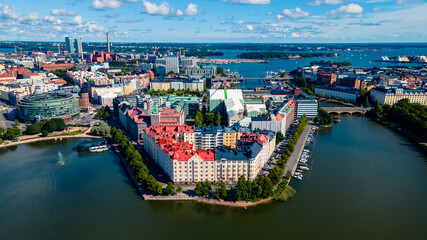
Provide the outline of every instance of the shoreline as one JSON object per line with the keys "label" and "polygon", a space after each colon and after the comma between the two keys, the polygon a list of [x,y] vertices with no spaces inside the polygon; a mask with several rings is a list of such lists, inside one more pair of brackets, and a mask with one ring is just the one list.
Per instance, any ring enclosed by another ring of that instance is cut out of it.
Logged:
{"label": "shoreline", "polygon": [[92,138],[90,139],[102,138],[99,136],[88,135],[87,132],[91,130],[90,129],[89,127],[84,133],[73,135],[56,136],[46,137],[41,137],[33,138],[25,140],[26,139],[14,142],[2,142],[4,143],[0,144],[0,148],[15,146],[17,146],[23,144],[31,143],[36,142],[40,142],[49,140],[53,140],[63,138],[61,139],[68,138]]}

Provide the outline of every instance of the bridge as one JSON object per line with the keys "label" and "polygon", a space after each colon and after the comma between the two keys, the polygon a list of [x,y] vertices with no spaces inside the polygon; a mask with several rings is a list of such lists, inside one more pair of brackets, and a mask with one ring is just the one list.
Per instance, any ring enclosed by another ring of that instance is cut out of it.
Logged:
{"label": "bridge", "polygon": [[212,79],[212,82],[222,82],[226,81],[231,83],[232,82],[237,84],[242,82],[247,83],[249,82],[247,81],[256,81],[260,83],[263,82],[274,82],[272,81],[279,82],[285,82],[290,80],[292,78],[287,77],[283,78],[224,78],[218,77],[214,79]]}
{"label": "bridge", "polygon": [[323,109],[329,113],[334,114],[350,114],[358,113],[363,115],[372,108],[353,107],[323,107]]}

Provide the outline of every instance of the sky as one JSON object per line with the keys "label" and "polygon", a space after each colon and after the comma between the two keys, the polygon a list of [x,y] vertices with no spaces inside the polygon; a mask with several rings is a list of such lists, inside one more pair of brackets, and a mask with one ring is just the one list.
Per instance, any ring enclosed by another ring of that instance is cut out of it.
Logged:
{"label": "sky", "polygon": [[105,41],[105,33],[109,33],[111,42],[153,42],[224,43],[232,42],[245,43],[318,43],[427,42],[427,0],[36,0],[0,0],[0,41],[63,41],[65,36],[80,38],[85,42],[92,41]]}

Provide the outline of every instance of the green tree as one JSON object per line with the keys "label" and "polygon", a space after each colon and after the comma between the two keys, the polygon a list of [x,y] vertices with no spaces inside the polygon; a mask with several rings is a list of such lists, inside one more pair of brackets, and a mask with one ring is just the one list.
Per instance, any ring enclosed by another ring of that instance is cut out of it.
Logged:
{"label": "green tree", "polygon": [[365,106],[363,107],[368,108],[370,106],[369,102],[369,98],[370,97],[366,96],[365,101]]}
{"label": "green tree", "polygon": [[201,182],[198,182],[196,185],[195,190],[194,188],[196,195],[200,195],[199,196],[203,195],[203,186]]}
{"label": "green tree", "polygon": [[42,136],[43,137],[47,137],[49,133],[48,132],[47,130],[43,130],[42,133],[41,137]]}
{"label": "green tree", "polygon": [[16,128],[9,128],[5,131],[7,132],[3,135],[3,139],[10,140],[12,140],[22,135],[22,131],[21,133],[20,129]]}
{"label": "green tree", "polygon": [[20,124],[18,119],[14,119],[16,120],[14,122],[16,126],[20,126],[18,125]]}
{"label": "green tree", "polygon": [[168,182],[166,189],[166,193],[169,195],[172,195],[174,192],[175,188],[173,184],[171,183],[173,182]]}
{"label": "green tree", "polygon": [[202,126],[203,124],[203,115],[201,111],[199,110],[197,110],[195,117],[195,126]]}
{"label": "green tree", "polygon": [[217,110],[215,114],[215,126],[221,126],[222,118],[222,117],[219,111]]}
{"label": "green tree", "polygon": [[216,185],[215,192],[214,190],[213,196],[218,199],[225,199],[227,197],[228,193],[227,187],[226,187],[225,183],[221,180],[217,182]]}
{"label": "green tree", "polygon": [[203,102],[206,103],[207,103],[207,96],[203,96]]}
{"label": "green tree", "polygon": [[176,191],[179,195],[183,190],[181,185],[180,185],[178,185],[176,189]]}
{"label": "green tree", "polygon": [[110,135],[110,127],[106,124],[104,122],[104,124],[93,126],[91,130],[91,134],[98,136],[102,136],[106,137]]}
{"label": "green tree", "polygon": [[284,139],[285,141],[285,138],[281,131],[278,131],[276,135],[276,141],[279,143],[283,141]]}
{"label": "green tree", "polygon": [[202,191],[204,196],[205,194],[205,196],[209,195],[209,193],[212,189],[211,184],[207,179],[203,184],[203,189]]}

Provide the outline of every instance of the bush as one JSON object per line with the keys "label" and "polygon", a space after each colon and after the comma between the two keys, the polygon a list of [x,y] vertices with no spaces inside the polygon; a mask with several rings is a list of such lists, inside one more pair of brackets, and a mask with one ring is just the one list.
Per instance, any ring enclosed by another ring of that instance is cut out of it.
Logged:
{"label": "bush", "polygon": [[22,135],[22,131],[21,133],[20,129],[16,128],[9,128],[5,131],[7,132],[3,135],[3,139],[10,140],[12,140]]}

